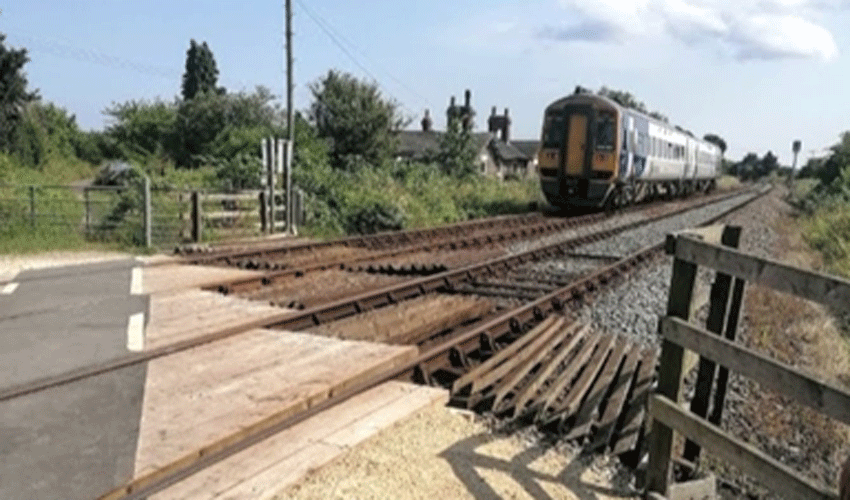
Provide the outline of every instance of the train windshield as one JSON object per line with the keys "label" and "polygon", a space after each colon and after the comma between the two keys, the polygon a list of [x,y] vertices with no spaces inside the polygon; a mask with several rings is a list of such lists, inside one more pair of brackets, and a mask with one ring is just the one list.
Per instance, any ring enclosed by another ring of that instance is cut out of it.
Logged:
{"label": "train windshield", "polygon": [[560,148],[564,143],[566,132],[566,116],[561,112],[551,112],[546,115],[544,126],[543,148]]}
{"label": "train windshield", "polygon": [[607,151],[613,151],[615,146],[615,121],[613,116],[608,113],[601,113],[597,119],[595,139],[595,144],[596,150]]}

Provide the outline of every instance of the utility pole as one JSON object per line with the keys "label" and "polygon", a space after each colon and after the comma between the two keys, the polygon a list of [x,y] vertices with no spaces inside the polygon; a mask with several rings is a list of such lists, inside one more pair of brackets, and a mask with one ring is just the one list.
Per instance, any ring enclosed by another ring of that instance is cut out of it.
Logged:
{"label": "utility pole", "polygon": [[291,179],[292,164],[294,140],[294,120],[293,97],[294,88],[293,73],[292,28],[292,9],[291,0],[285,0],[285,23],[287,87],[287,137],[286,148],[284,152],[285,172],[286,207],[287,232],[294,233],[294,221]]}

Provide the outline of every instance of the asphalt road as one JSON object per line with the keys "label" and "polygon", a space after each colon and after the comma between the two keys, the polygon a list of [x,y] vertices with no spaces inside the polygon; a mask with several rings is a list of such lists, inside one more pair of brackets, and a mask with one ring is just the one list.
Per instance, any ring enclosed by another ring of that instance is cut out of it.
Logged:
{"label": "asphalt road", "polygon": [[[139,365],[0,403],[0,499],[92,499],[129,480],[133,472],[147,366]],[[0,387],[5,388],[113,358],[128,352],[128,323],[131,315],[147,311],[147,297],[131,295],[133,269],[139,263],[129,260],[22,272],[9,284],[2,286],[0,296]]]}

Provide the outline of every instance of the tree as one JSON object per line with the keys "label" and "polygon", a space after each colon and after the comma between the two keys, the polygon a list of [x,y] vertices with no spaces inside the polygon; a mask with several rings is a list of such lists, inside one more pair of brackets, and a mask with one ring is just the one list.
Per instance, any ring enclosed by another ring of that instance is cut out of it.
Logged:
{"label": "tree", "polygon": [[132,100],[124,103],[113,103],[111,107],[106,109],[102,112],[108,116],[108,125],[106,129],[106,135],[114,141],[124,159],[139,159],[151,156],[171,156],[175,155],[176,139],[177,105],[159,100],[152,101],[138,100]]}
{"label": "tree", "polygon": [[200,93],[224,93],[224,89],[216,88],[217,80],[219,74],[213,54],[205,41],[199,46],[196,41],[192,39],[186,56],[185,71],[182,82],[182,95],[184,100],[192,100]]}
{"label": "tree", "polygon": [[447,173],[459,177],[463,177],[477,173],[475,165],[475,158],[476,152],[473,145],[471,132],[464,127],[460,119],[454,119],[449,121],[446,132],[440,137],[439,148],[436,159],[442,169]]}
{"label": "tree", "polygon": [[383,98],[376,83],[369,83],[359,80],[351,74],[330,70],[327,74],[310,85],[314,100],[309,111],[309,117],[316,129],[318,136],[329,140],[331,161],[335,168],[352,170],[361,162],[377,166],[389,159],[395,150],[395,132],[404,126],[405,120],[399,112],[399,106],[394,100]]}
{"label": "tree", "polygon": [[723,155],[727,149],[727,144],[724,139],[719,136],[715,134],[706,134],[703,138],[705,141],[710,142],[718,146],[721,151],[721,155]]}
{"label": "tree", "polygon": [[602,86],[597,93],[597,94],[610,99],[622,106],[636,110],[649,116],[665,123],[669,122],[668,118],[659,112],[655,111],[650,112],[644,103],[640,101],[628,91],[617,90]]}
{"label": "tree", "polygon": [[642,101],[638,101],[630,92],[610,89],[603,85],[598,92],[597,94],[610,99],[625,107],[631,108],[644,113],[649,113],[645,105]]}
{"label": "tree", "polygon": [[28,83],[23,69],[24,65],[30,61],[26,49],[19,49],[7,48],[4,43],[6,36],[0,32],[0,150],[9,152],[13,138],[25,112],[26,104],[39,98],[37,92],[31,92],[27,90]]}

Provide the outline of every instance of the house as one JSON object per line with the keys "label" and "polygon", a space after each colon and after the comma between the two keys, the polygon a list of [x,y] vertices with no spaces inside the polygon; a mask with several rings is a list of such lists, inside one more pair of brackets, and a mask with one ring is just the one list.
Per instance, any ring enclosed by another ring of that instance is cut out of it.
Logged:
{"label": "house", "polygon": [[[471,134],[476,161],[483,174],[500,178],[520,178],[529,174],[530,156],[510,142],[510,121],[507,108],[504,115],[497,115],[495,106],[488,121],[488,132],[475,132]],[[432,161],[439,151],[440,140],[445,132],[433,130],[429,110],[425,110],[420,130],[407,130],[398,132],[398,144],[396,156],[398,160]],[[463,105],[457,105],[453,96],[446,112],[447,124],[455,120],[461,120],[461,125],[467,130],[472,131],[475,112],[471,105],[471,94],[468,89],[465,93],[465,101]]]}

